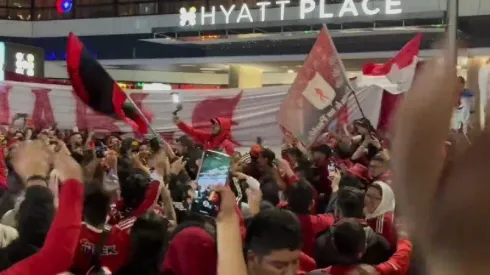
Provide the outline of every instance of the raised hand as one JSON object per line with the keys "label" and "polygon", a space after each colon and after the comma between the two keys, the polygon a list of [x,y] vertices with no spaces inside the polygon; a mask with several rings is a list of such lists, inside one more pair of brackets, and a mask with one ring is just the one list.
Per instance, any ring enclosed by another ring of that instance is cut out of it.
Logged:
{"label": "raised hand", "polygon": [[490,241],[490,236],[487,231],[490,215],[487,210],[490,206],[490,201],[487,195],[488,189],[486,185],[490,177],[490,172],[486,161],[490,153],[490,128],[484,131],[474,138],[474,143],[453,159],[453,164],[441,182],[441,173],[444,161],[442,149],[448,136],[451,116],[459,95],[456,83],[456,69],[453,57],[448,51],[443,51],[441,55],[428,63],[418,76],[400,107],[395,124],[395,136],[392,148],[392,156],[394,176],[393,185],[397,195],[397,205],[400,209],[414,225],[410,232],[425,253],[428,265],[428,274],[436,275],[469,274],[490,274],[490,267],[486,262],[487,245]]}

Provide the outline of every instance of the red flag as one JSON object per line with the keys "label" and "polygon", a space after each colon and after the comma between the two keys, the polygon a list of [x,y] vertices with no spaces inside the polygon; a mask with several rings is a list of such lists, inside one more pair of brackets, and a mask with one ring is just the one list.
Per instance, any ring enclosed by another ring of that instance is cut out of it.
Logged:
{"label": "red flag", "polygon": [[[118,85],[101,65],[88,53],[83,44],[76,35],[70,33],[68,38],[67,49],[67,69],[73,88],[74,93],[87,105],[95,111],[103,114],[123,121],[130,125],[136,131],[146,135],[148,128],[144,120],[129,101],[127,103],[127,95]],[[142,110],[148,120],[151,121],[151,115],[148,111]]]}
{"label": "red flag", "polygon": [[320,136],[337,113],[345,104],[349,94],[352,90],[342,62],[327,29],[323,28],[319,34],[315,43],[289,90],[288,94],[282,103],[278,115],[278,121],[283,128],[304,143],[309,145],[314,143],[318,136]]}
{"label": "red flag", "polygon": [[384,64],[380,64],[368,63],[364,65],[362,71],[363,75],[358,83],[358,87],[367,87],[373,85],[378,86],[391,93],[396,94],[408,91],[412,83],[416,71],[420,46],[423,36],[422,34],[418,34],[403,47],[398,54],[386,63]]}

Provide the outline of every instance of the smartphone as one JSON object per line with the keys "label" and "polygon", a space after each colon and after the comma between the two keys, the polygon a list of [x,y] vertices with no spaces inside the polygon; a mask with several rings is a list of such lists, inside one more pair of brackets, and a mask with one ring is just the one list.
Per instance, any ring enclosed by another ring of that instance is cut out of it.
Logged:
{"label": "smartphone", "polygon": [[329,176],[332,176],[335,172],[337,168],[336,167],[334,163],[332,162],[331,161],[328,165],[328,168]]}
{"label": "smartphone", "polygon": [[201,164],[198,170],[196,184],[197,182],[196,196],[192,205],[192,210],[199,213],[215,218],[219,210],[220,199],[218,194],[211,190],[211,186],[223,186],[227,183],[231,166],[231,157],[224,153],[208,150],[204,152],[201,160]]}
{"label": "smartphone", "polygon": [[105,153],[106,149],[104,146],[100,145],[99,145],[95,147],[95,151],[97,159],[98,158],[103,158],[105,157]]}

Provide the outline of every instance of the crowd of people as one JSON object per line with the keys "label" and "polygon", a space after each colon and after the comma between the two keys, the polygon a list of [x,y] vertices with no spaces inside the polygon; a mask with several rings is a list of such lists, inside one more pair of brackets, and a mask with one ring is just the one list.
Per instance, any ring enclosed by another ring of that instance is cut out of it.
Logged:
{"label": "crowd of people", "polygon": [[[456,82],[447,80],[452,72],[446,71],[438,77],[444,87],[436,87],[428,73],[413,84],[417,90],[405,98],[392,142],[380,136],[367,119],[359,119],[335,133],[326,133],[316,145],[307,146],[291,138],[285,139],[280,156],[259,141],[243,155],[235,151],[228,139],[229,124],[221,118],[213,119],[211,133],[193,129],[175,116],[174,121],[186,134],[169,143],[153,138],[148,140],[74,131],[64,132],[53,127],[35,130],[28,124],[13,123],[2,136],[4,149],[0,158],[0,274],[121,274],[216,275],[372,274],[387,275],[424,274],[426,263],[437,250],[424,230],[430,230],[431,209],[425,199],[436,197],[429,192],[418,194],[414,188],[425,188],[455,176],[438,174],[446,165],[449,153],[441,154],[439,145],[448,147],[447,136],[451,108],[457,100],[441,90]],[[214,188],[220,196],[218,217],[209,217],[193,211],[198,171],[203,150],[222,150],[233,157],[227,186]],[[431,110],[432,117],[425,117],[435,99],[441,100],[441,110]],[[400,211],[394,195],[397,190],[405,190]],[[414,241],[423,253],[413,253]],[[446,255],[455,253],[448,244]],[[443,207],[433,204],[440,214]],[[13,121],[27,119],[19,115]],[[440,123],[433,131],[432,122]],[[417,140],[428,134],[423,143]],[[421,173],[412,173],[416,167]]]}

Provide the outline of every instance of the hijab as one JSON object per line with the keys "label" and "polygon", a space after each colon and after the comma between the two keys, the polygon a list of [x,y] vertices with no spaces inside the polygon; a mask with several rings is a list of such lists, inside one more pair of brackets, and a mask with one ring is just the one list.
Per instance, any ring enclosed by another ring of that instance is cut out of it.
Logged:
{"label": "hijab", "polygon": [[371,219],[383,215],[388,212],[394,211],[395,209],[395,197],[394,193],[392,189],[389,185],[384,182],[380,181],[376,181],[372,184],[381,188],[381,193],[382,198],[380,203],[376,209],[373,213],[366,213],[366,219]]}

